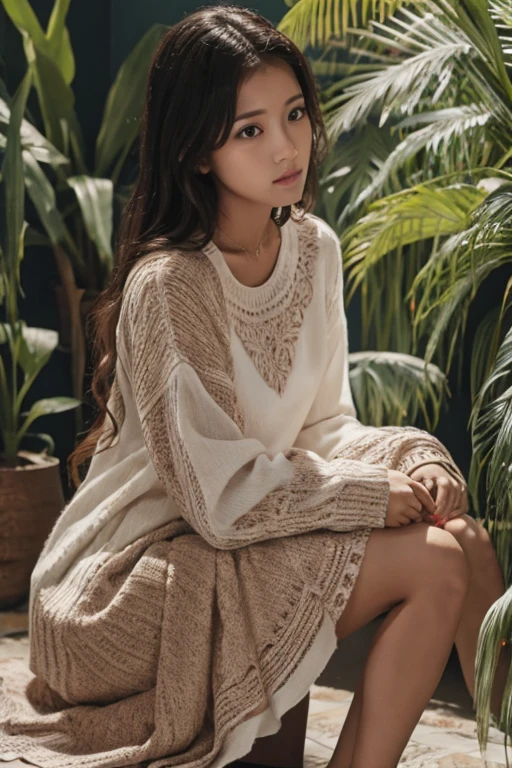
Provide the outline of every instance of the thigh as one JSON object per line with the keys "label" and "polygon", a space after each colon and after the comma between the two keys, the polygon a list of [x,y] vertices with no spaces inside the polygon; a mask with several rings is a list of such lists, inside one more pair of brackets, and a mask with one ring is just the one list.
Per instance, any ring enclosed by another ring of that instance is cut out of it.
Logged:
{"label": "thigh", "polygon": [[336,633],[339,639],[344,638],[378,616],[422,589],[443,591],[447,594],[454,589],[466,588],[469,577],[469,567],[464,553],[459,543],[448,531],[420,522],[397,528],[374,529],[370,534],[359,574],[347,604],[336,626]]}

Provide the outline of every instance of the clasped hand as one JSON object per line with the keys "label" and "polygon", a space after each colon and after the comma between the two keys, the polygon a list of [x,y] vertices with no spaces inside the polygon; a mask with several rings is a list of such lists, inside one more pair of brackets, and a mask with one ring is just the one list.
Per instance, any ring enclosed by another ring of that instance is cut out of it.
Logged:
{"label": "clasped hand", "polygon": [[408,476],[401,472],[392,470],[387,471],[390,484],[390,494],[385,526],[397,527],[414,521],[418,522],[422,521],[440,527],[453,518],[458,517],[468,512],[469,508],[466,484],[461,480],[457,480],[439,464],[430,464],[419,467]]}

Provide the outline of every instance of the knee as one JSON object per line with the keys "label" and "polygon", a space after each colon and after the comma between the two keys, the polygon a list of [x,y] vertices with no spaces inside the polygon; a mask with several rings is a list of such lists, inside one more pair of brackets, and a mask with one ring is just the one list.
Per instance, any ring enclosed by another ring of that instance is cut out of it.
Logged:
{"label": "knee", "polygon": [[485,572],[486,565],[497,559],[494,547],[487,531],[480,520],[476,520],[469,515],[465,514],[447,521],[444,526],[444,530],[449,532],[456,539],[463,549],[469,559],[470,563],[473,562],[477,565],[480,572]]}
{"label": "knee", "polygon": [[429,526],[427,533],[428,547],[430,558],[430,564],[429,575],[433,582],[447,598],[451,596],[460,598],[465,596],[469,587],[471,572],[470,564],[463,548],[455,536],[445,529]]}

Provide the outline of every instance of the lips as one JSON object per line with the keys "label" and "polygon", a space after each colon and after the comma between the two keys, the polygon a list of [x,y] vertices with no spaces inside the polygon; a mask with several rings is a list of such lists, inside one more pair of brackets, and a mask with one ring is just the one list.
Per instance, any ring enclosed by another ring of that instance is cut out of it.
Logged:
{"label": "lips", "polygon": [[282,176],[279,178],[274,181],[276,182],[281,181],[292,177],[295,176],[301,172],[301,169],[297,169],[286,173]]}

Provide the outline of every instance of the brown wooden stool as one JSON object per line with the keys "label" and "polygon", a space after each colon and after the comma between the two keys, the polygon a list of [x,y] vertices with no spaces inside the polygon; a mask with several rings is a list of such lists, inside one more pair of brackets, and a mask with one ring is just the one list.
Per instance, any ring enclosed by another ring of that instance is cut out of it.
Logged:
{"label": "brown wooden stool", "polygon": [[256,739],[250,753],[238,761],[231,762],[226,768],[234,768],[246,766],[272,768],[303,768],[310,694],[308,690],[307,695],[296,705],[282,716],[280,730],[274,734]]}

